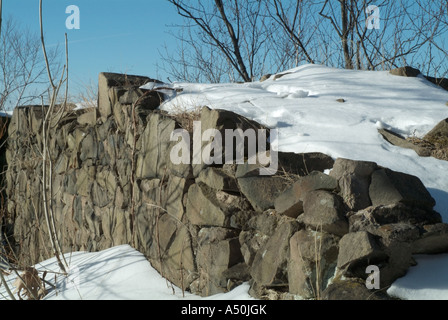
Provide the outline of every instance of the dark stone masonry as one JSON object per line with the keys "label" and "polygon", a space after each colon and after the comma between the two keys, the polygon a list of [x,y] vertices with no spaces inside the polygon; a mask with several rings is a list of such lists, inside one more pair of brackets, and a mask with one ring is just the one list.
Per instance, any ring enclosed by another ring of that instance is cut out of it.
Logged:
{"label": "dark stone masonry", "polygon": [[[238,164],[211,165],[199,164],[172,164],[170,153],[176,142],[170,140],[171,133],[182,125],[173,117],[157,109],[163,98],[158,92],[139,89],[141,85],[155,80],[147,78],[104,73],[99,76],[99,108],[63,111],[53,124],[49,141],[50,166],[52,170],[51,198],[58,238],[65,253],[82,250],[95,251],[123,244],[130,244],[145,255],[153,267],[176,286],[202,296],[207,296],[228,291],[248,280],[251,285],[250,294],[259,299],[385,299],[384,289],[401,276],[415,263],[412,255],[424,253],[436,254],[448,251],[448,226],[434,210],[435,201],[417,177],[383,168],[375,163],[332,158],[320,153],[301,154],[279,153],[279,171],[273,176],[259,176],[260,165]],[[6,153],[8,165],[6,174],[7,222],[11,225],[16,252],[23,261],[32,264],[51,257],[51,248],[42,210],[42,107],[22,107],[15,110],[9,126],[9,139]],[[212,127],[218,130],[231,129],[264,128],[259,124],[227,111],[203,108],[201,114],[202,132]],[[380,290],[368,290],[365,285],[367,277],[366,267],[376,265],[380,272]]]}

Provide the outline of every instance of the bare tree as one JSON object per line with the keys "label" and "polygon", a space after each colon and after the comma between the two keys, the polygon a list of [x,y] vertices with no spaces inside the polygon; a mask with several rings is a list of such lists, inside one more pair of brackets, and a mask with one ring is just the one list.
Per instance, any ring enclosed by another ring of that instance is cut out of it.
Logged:
{"label": "bare tree", "polygon": [[[307,62],[314,61],[336,67],[342,67],[348,69],[367,69],[371,70],[388,69],[408,64],[424,64],[428,66],[427,58],[429,50],[433,50],[443,42],[447,29],[442,25],[447,16],[442,14],[446,11],[446,1],[433,1],[430,5],[425,1],[418,0],[411,2],[402,0],[398,1],[384,0],[380,1],[362,0],[342,0],[332,1],[327,0],[323,1],[307,1],[307,8],[302,4],[301,10],[306,9],[305,16],[312,16],[318,14],[322,19],[315,19],[314,24],[307,22],[307,27],[315,30],[312,39],[305,44],[297,43],[303,52],[307,52]],[[369,28],[367,23],[373,10],[378,10],[381,23],[377,28]],[[326,44],[329,53],[323,56],[319,56],[319,51],[314,50],[322,43]],[[297,17],[298,7],[302,1],[298,1],[297,7],[289,9],[291,16]],[[290,29],[297,35],[301,34],[303,27],[299,29]],[[292,20],[297,26],[301,23],[290,19],[289,24]],[[270,0],[280,4],[283,0]],[[439,53],[444,51],[438,48]],[[292,37],[293,40],[297,42],[296,38]]]}
{"label": "bare tree", "polygon": [[[267,1],[268,11],[275,22],[280,25],[286,35],[286,38],[294,44],[295,44],[295,50],[296,62],[298,59],[299,54],[303,54],[307,62],[314,64],[314,59],[308,51],[309,49],[308,44],[310,40],[310,35],[307,40],[304,35],[306,30],[313,29],[313,26],[309,22],[304,15],[305,9],[308,4],[303,1],[289,2],[285,5],[284,1],[278,0]],[[272,39],[275,40],[279,36],[277,35]],[[310,33],[312,37],[312,32],[310,32]]]}
{"label": "bare tree", "polygon": [[[0,262],[3,262],[3,255],[5,252],[4,247],[3,249],[4,244],[3,233],[3,215],[0,215]],[[0,277],[1,283],[6,289],[7,293],[12,300],[16,300],[10,289],[8,285],[1,269],[0,267]],[[1,37],[2,15],[2,0],[0,0],[0,39]]]}
{"label": "bare tree", "polygon": [[[66,274],[68,265],[63,255],[57,236],[52,200],[54,194],[52,186],[52,160],[51,151],[49,146],[50,132],[58,123],[60,117],[66,106],[66,99],[64,105],[57,111],[56,104],[58,94],[63,84],[66,83],[66,98],[68,89],[68,67],[64,66],[62,71],[60,80],[55,83],[49,57],[45,46],[42,16],[42,0],[39,1],[40,42],[43,55],[42,66],[39,75],[47,73],[50,90],[50,106],[44,107],[44,93],[40,94],[43,109],[42,138],[42,147],[40,151],[42,156],[42,188],[43,206],[42,210],[44,215],[53,253],[57,260],[62,272]],[[34,41],[30,47],[26,46],[30,44],[25,42],[24,47],[20,46],[22,40],[29,38],[13,37],[7,39],[13,50],[10,52],[6,50],[3,52],[8,54],[2,56],[2,63],[5,88],[7,89],[12,88],[20,92],[17,102],[21,101],[25,88],[30,83],[36,83],[32,81],[28,82],[30,78],[36,80],[29,74],[33,74],[37,53],[35,49],[39,49],[39,45]],[[28,297],[32,299],[39,299],[40,295],[36,290],[43,287],[37,272],[34,268],[28,268],[24,274],[19,275],[17,268],[11,266],[5,255],[5,260],[1,259],[2,265],[5,265],[16,274],[18,278],[14,284],[19,289],[18,296],[21,300],[20,290],[24,289]],[[13,75],[21,74],[23,71],[26,75],[26,83],[16,88],[8,83],[7,70],[19,71]],[[7,240],[3,238],[2,223],[4,208],[1,202],[0,213],[0,258],[5,254],[4,245]],[[35,60],[28,71],[26,62],[22,60],[29,53],[18,50],[18,48],[31,48]],[[14,300],[16,299],[4,277],[1,269],[0,271],[0,285],[4,285],[10,298]],[[12,54],[11,52],[16,55],[17,64],[11,67],[10,64],[14,62],[8,55]],[[2,96],[3,103],[6,101],[3,98],[15,91],[6,90]],[[66,38],[66,61],[68,65],[68,58],[67,35]],[[32,269],[33,273],[30,279],[28,271]],[[0,17],[1,15],[1,0],[0,1]],[[38,281],[40,284],[38,287],[35,285]],[[4,40],[2,44],[7,43]],[[33,283],[29,282],[31,279]]]}
{"label": "bare tree", "polygon": [[[211,64],[218,63],[218,70],[232,72],[229,76],[229,80],[238,79],[249,82],[262,73],[268,63],[269,47],[267,41],[270,31],[264,12],[265,7],[263,1],[255,0],[240,1],[236,0],[228,1],[217,0],[211,1],[167,0],[175,6],[179,14],[187,20],[183,28],[190,29],[185,34],[189,37],[180,39],[184,45],[193,45],[192,53],[200,63],[194,63],[194,67],[207,66],[207,62]],[[223,67],[223,60],[229,68]]]}
{"label": "bare tree", "polygon": [[448,73],[448,46],[446,34],[448,33],[448,3],[444,0],[432,1],[430,6],[426,1],[416,0],[414,12],[418,12],[413,17],[413,25],[422,30],[425,41],[417,54],[413,58],[412,63],[417,64],[419,68],[427,74],[434,77],[446,77]]}
{"label": "bare tree", "polygon": [[[48,81],[50,85],[50,105],[45,109],[42,97],[42,107],[44,110],[42,129],[42,149],[41,149],[43,165],[42,166],[42,185],[43,211],[53,253],[57,260],[59,266],[63,273],[67,273],[68,264],[65,260],[57,235],[52,199],[53,195],[53,166],[50,147],[49,149],[50,134],[53,127],[54,129],[61,117],[61,113],[65,111],[66,104],[58,109],[56,105],[59,92],[62,86],[68,79],[66,75],[68,66],[64,65],[61,77],[56,83],[50,67],[44,37],[44,30],[42,16],[42,0],[39,0],[39,6],[40,37],[44,60],[48,77]],[[66,55],[67,53],[67,35],[66,37]]]}
{"label": "bare tree", "polygon": [[2,19],[2,0],[0,0],[0,36],[1,38],[1,33]]}
{"label": "bare tree", "polygon": [[[446,0],[439,0],[428,2],[424,0],[409,1],[403,0],[313,0],[301,1],[281,0],[215,1],[167,0],[177,7],[178,12],[187,22],[177,39],[181,44],[176,55],[165,54],[164,61],[170,63],[170,69],[182,76],[183,80],[191,80],[191,74],[196,79],[205,78],[216,83],[226,78],[232,80],[231,71],[236,72],[236,76],[245,81],[252,81],[256,75],[275,72],[304,63],[317,63],[339,68],[369,70],[385,70],[406,65],[411,65],[433,75],[444,75],[448,72],[446,68],[447,54],[448,8]],[[381,14],[372,21],[381,21],[373,28],[367,23],[373,19],[373,12]]]}
{"label": "bare tree", "polygon": [[[7,110],[11,110],[20,105],[30,104],[37,101],[42,92],[48,90],[48,83],[45,79],[45,66],[40,49],[39,37],[26,29],[21,27],[11,19],[6,19],[0,37],[0,109]],[[57,59],[57,50],[52,50],[48,52],[48,58],[52,69],[55,70],[60,66],[56,63]]]}
{"label": "bare tree", "polygon": [[168,49],[166,46],[159,51],[163,65],[160,67],[167,72],[168,76],[178,81],[219,83],[228,80],[233,80],[233,76],[234,72],[232,68],[217,50],[214,49],[213,45],[196,42],[191,28],[179,28],[179,35],[174,35],[178,42],[178,46],[176,50]]}

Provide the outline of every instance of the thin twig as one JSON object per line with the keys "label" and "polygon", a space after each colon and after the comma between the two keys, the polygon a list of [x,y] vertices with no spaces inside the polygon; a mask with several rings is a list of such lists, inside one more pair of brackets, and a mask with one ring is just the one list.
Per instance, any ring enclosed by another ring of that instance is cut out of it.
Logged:
{"label": "thin twig", "polygon": [[[10,289],[8,283],[7,285],[6,279],[5,279],[3,274],[1,270],[0,272],[0,276],[2,283],[4,286],[7,292],[7,293],[12,300],[16,300],[15,296],[13,294]],[[0,0],[0,4],[1,4],[1,0]]]}
{"label": "thin twig", "polygon": [[[47,184],[51,196],[52,188],[52,163],[50,153],[48,148],[49,132],[51,124],[51,119],[56,103],[59,90],[63,83],[64,74],[67,67],[65,65],[59,82],[57,87],[55,84],[50,70],[43,33],[42,10],[42,0],[39,1],[39,17],[41,37],[41,42],[49,81],[52,87],[51,98],[49,107],[45,110],[45,109],[42,97],[42,109],[45,114],[42,126],[42,154],[43,158],[42,175],[42,186],[43,208],[50,240],[53,250],[54,256],[56,257],[59,266],[64,273],[67,273],[67,268],[68,266],[62,253],[61,247],[57,237],[53,210],[53,206],[50,199],[47,196]],[[47,172],[47,162],[49,162],[50,172]],[[65,265],[61,261],[61,255],[62,255]]]}

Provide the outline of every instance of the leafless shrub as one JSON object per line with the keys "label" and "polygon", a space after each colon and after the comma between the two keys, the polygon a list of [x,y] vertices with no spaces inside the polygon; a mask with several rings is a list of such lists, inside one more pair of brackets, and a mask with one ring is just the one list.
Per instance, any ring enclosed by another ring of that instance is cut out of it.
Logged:
{"label": "leafless shrub", "polygon": [[[5,20],[0,37],[0,110],[11,110],[18,106],[37,103],[41,94],[46,91],[48,87],[45,78],[45,73],[46,67],[42,57],[39,39],[37,35],[22,27],[12,19],[9,18]],[[48,55],[48,59],[50,66],[53,71],[57,71],[60,66],[57,62],[58,54],[58,50],[49,50]]]}
{"label": "leafless shrub", "polygon": [[98,89],[97,85],[92,82],[88,83],[84,83],[82,84],[82,88],[79,92],[75,98],[76,101],[78,105],[84,108],[96,108],[97,106]]}
{"label": "leafless shrub", "polygon": [[193,124],[195,121],[199,121],[201,118],[201,113],[202,107],[198,106],[192,109],[187,109],[181,106],[177,106],[171,110],[170,115],[175,121],[179,123],[179,125],[189,133],[193,133]]}
{"label": "leafless shrub", "polygon": [[18,295],[19,299],[23,301],[22,292],[24,296],[29,300],[37,300],[41,298],[46,295],[46,290],[43,282],[39,275],[38,271],[34,267],[29,267],[17,278],[13,284],[17,288],[13,293]]}
{"label": "leafless shrub", "polygon": [[[395,67],[410,66],[418,68],[423,72],[436,78],[442,78],[447,76],[448,44],[445,37],[448,30],[448,8],[445,0],[429,1],[418,0],[414,1],[370,0],[359,1],[351,0],[288,1],[284,0],[230,1],[225,2],[220,0],[210,1],[168,0],[185,19],[183,25],[177,26],[181,32],[176,37],[179,43],[178,51],[174,54],[167,51],[161,57],[168,67],[166,71],[177,80],[195,82],[206,80],[212,82],[235,81],[242,80],[246,82],[256,79],[267,73],[277,73],[304,63],[317,63],[333,67],[364,70],[388,70]],[[371,28],[368,23],[373,16],[373,10],[380,10],[380,27]]]}

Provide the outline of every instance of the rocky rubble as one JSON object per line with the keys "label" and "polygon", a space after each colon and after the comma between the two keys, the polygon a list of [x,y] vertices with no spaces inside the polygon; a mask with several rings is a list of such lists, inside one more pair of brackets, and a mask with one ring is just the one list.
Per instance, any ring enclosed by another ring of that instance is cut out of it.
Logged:
{"label": "rocky rubble", "polygon": [[[442,160],[448,161],[448,119],[444,119],[439,123],[428,133],[423,137],[415,137],[413,136],[406,138],[395,132],[389,129],[379,129],[378,131],[386,141],[395,146],[414,150],[420,157],[433,157]],[[448,79],[444,78],[436,78],[422,75],[418,69],[416,69],[409,66],[390,70],[390,74],[395,76],[410,77],[419,77],[424,78],[443,89],[448,90]],[[448,102],[446,104],[448,107]]]}
{"label": "rocky rubble", "polygon": [[[65,252],[83,250],[94,251],[128,243],[146,255],[153,267],[178,287],[205,296],[227,291],[248,280],[251,284],[251,295],[263,299],[316,299],[385,298],[365,287],[367,266],[374,265],[380,269],[380,288],[384,289],[414,265],[413,254],[434,253],[448,252],[448,226],[434,210],[435,201],[417,177],[380,167],[376,163],[333,158],[319,153],[302,154],[278,153],[278,173],[269,177],[259,175],[261,164],[173,164],[169,156],[176,142],[171,140],[171,132],[181,127],[175,119],[156,109],[163,99],[157,92],[142,92],[139,85],[152,79],[112,74],[100,74],[99,108],[65,112],[54,126],[50,141],[52,176],[52,200],[58,237]],[[16,109],[9,127],[7,185],[8,223],[14,226],[13,237],[17,252],[23,261],[31,264],[50,257],[51,253],[42,211],[41,146],[42,107],[22,107]],[[212,128],[219,130],[253,128],[266,129],[260,125],[228,111],[203,108],[201,115],[202,131]]]}

